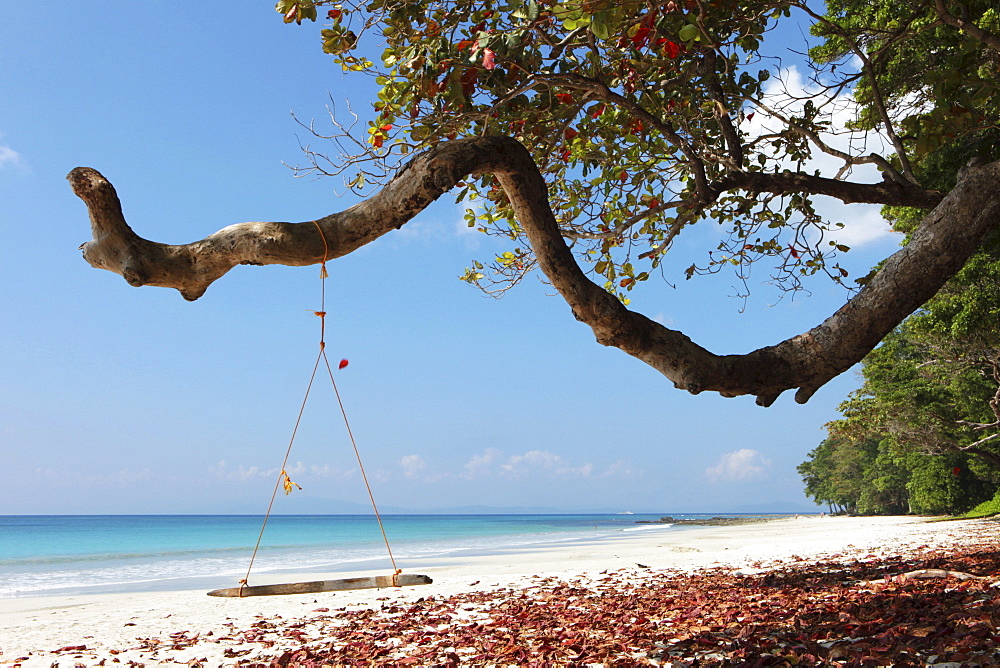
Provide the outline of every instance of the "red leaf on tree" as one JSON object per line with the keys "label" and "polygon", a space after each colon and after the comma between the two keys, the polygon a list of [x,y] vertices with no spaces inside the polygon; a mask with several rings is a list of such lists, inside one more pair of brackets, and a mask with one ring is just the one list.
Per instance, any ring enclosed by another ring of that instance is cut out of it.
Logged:
{"label": "red leaf on tree", "polygon": [[327,15],[329,19],[336,20],[340,18],[343,13],[341,9],[333,9],[328,11]]}
{"label": "red leaf on tree", "polygon": [[483,55],[482,64],[487,70],[491,70],[496,67],[495,60],[495,54],[493,50],[489,49],[483,49]]}
{"label": "red leaf on tree", "polygon": [[574,99],[571,93],[560,93],[555,95],[556,99],[565,104],[570,104],[574,102]]}
{"label": "red leaf on tree", "polygon": [[465,69],[460,80],[463,93],[467,98],[471,97],[475,91],[475,87],[478,77],[478,69],[474,67]]}
{"label": "red leaf on tree", "polygon": [[671,59],[676,59],[680,55],[681,51],[680,45],[672,41],[667,40],[664,46],[663,51],[666,56]]}
{"label": "red leaf on tree", "polygon": [[571,140],[578,136],[579,132],[573,128],[567,128],[564,133],[565,139],[570,142]]}
{"label": "red leaf on tree", "polygon": [[651,30],[647,25],[642,24],[631,38],[633,45],[638,48],[644,46],[648,40]]}
{"label": "red leaf on tree", "polygon": [[591,118],[596,119],[602,115],[605,111],[606,105],[601,104],[594,108],[590,114]]}
{"label": "red leaf on tree", "polygon": [[349,362],[347,359],[342,359],[338,365],[338,369],[342,369],[348,366]]}
{"label": "red leaf on tree", "polygon": [[961,468],[959,467],[954,467],[952,470],[953,475],[958,476],[959,476],[961,472]]}
{"label": "red leaf on tree", "polygon": [[470,47],[474,42],[473,40],[460,40],[456,45],[457,49],[460,51]]}
{"label": "red leaf on tree", "polygon": [[570,158],[571,152],[569,148],[565,148],[561,153],[561,158],[564,162],[568,162]]}

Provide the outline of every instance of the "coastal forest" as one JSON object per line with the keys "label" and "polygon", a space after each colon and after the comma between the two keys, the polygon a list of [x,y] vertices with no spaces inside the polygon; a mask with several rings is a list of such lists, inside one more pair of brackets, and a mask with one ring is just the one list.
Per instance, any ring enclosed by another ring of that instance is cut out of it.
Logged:
{"label": "coastal forest", "polygon": [[[288,24],[324,23],[313,38],[342,71],[375,84],[378,95],[333,115],[329,130],[306,126],[329,141],[329,152],[306,147],[309,162],[299,174],[338,176],[364,200],[349,209],[304,222],[255,222],[230,225],[198,242],[173,246],[144,239],[128,225],[114,187],[94,168],[77,168],[68,175],[73,189],[89,209],[94,238],[82,247],[87,263],[120,274],[131,286],[168,286],[193,301],[236,265],[310,265],[346,255],[401,227],[446,192],[467,203],[467,225],[504,241],[508,250],[471,262],[462,278],[496,296],[534,274],[558,293],[599,344],[617,348],[657,370],[682,391],[753,397],[764,407],[790,389],[800,404],[890,338],[868,363],[868,388],[891,382],[880,369],[894,356],[912,362],[914,403],[896,418],[868,418],[868,389],[854,399],[845,425],[830,436],[867,452],[884,427],[894,443],[924,419],[932,434],[918,448],[939,453],[929,466],[962,471],[949,485],[979,480],[989,465],[976,430],[991,421],[968,393],[986,358],[968,347],[947,357],[928,341],[949,326],[947,307],[902,324],[953,279],[991,244],[1000,212],[997,73],[1000,56],[1000,12],[988,0],[829,0],[824,8],[805,0],[565,0],[336,3],[330,0],[281,0],[276,7]],[[682,280],[731,271],[740,290],[764,280],[791,294],[824,279],[842,285],[847,302],[816,327],[747,353],[713,353],[683,334],[629,307],[649,279]],[[847,223],[822,215],[822,203],[831,199],[850,205],[881,205],[908,242],[869,273],[853,275],[842,259],[852,249],[837,236]],[[679,240],[706,228],[719,231],[693,261]],[[790,63],[804,75],[804,85],[791,86]],[[952,385],[930,383],[933,374],[954,378]]]}
{"label": "coastal forest", "polygon": [[[861,364],[862,386],[839,406],[843,417],[826,425],[828,436],[797,469],[804,479],[807,494],[833,511],[866,514],[933,514],[960,513],[990,501],[994,513],[1000,485],[1000,246],[994,232],[987,243],[934,298],[897,328]],[[911,224],[900,215],[896,226]]]}

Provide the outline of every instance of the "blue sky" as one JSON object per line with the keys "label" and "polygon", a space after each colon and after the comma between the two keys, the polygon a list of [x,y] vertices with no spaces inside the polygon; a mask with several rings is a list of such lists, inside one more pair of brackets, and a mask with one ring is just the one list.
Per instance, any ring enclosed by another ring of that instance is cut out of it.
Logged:
{"label": "blue sky", "polygon": [[[90,237],[86,211],[63,178],[75,166],[94,166],[115,184],[129,222],[139,234],[161,242],[192,242],[228,224],[250,220],[307,220],[351,205],[339,182],[296,179],[284,164],[304,163],[298,144],[310,140],[290,115],[322,121],[329,98],[367,110],[374,95],[363,79],[346,79],[319,47],[319,24],[285,26],[268,2],[245,3],[238,12],[217,13],[200,2],[86,3],[11,4],[0,26],[0,221],[5,241],[0,271],[0,450],[6,480],[0,488],[0,513],[176,513],[263,512],[317,349],[318,268],[238,267],[192,304],[171,290],[129,287],[120,277],[87,266],[77,248]],[[351,360],[338,381],[380,505],[415,510],[473,505],[670,512],[719,511],[783,501],[812,508],[794,468],[823,437],[822,426],[858,380],[851,372],[826,385],[805,407],[794,404],[790,393],[765,410],[749,399],[686,395],[650,368],[617,350],[602,348],[546,285],[531,279],[500,301],[487,298],[457,278],[473,259],[487,260],[504,247],[462,227],[460,208],[448,197],[408,226],[329,266],[329,355]],[[784,298],[757,280],[745,313],[727,275],[683,281],[682,271],[720,235],[711,225],[683,234],[665,268],[677,287],[650,285],[636,292],[632,306],[719,353],[746,352],[815,326],[846,299],[844,290],[817,280],[811,297]],[[304,490],[278,502],[278,512],[333,512],[367,501],[329,390],[319,389],[310,401],[289,471]],[[877,226],[871,209],[839,213],[855,236],[849,265],[861,274],[897,243]]]}

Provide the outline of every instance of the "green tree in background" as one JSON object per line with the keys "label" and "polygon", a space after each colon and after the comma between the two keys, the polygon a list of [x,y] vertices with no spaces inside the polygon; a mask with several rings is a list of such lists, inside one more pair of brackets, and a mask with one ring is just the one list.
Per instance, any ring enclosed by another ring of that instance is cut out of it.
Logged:
{"label": "green tree in background", "polygon": [[[835,503],[852,512],[871,513],[897,512],[901,509],[928,514],[962,512],[993,495],[1000,481],[1000,285],[1000,263],[993,239],[937,295],[889,336],[862,362],[863,385],[840,406],[844,418],[828,425],[831,435],[799,469],[809,494],[819,503]],[[862,473],[854,478],[839,461],[849,460],[867,443],[876,443],[875,455],[862,460]]]}
{"label": "green tree in background", "polygon": [[[877,442],[879,454],[866,462],[861,491],[854,490],[857,511],[871,513],[907,511],[931,514],[962,511],[991,496],[1000,481],[1000,265],[1000,241],[993,231],[978,251],[934,297],[894,331],[863,362],[864,385],[841,406],[845,418],[828,425],[835,441],[849,449],[861,442]],[[945,192],[954,187],[964,166],[971,161],[994,160],[1000,146],[1000,132],[995,124],[979,122],[995,110],[996,61],[979,57],[951,28],[959,22],[967,26],[971,15],[977,14],[980,28],[995,29],[999,19],[996,7],[984,2],[956,4],[956,16],[942,14],[948,2],[900,4],[830,2],[827,8],[855,31],[846,35],[830,24],[820,23],[815,30],[827,37],[827,42],[813,51],[816,58],[846,54],[852,39],[887,39],[911,31],[911,49],[895,51],[874,79],[859,82],[854,95],[867,103],[859,124],[874,128],[880,108],[909,103],[912,110],[893,142],[898,149],[912,142],[912,151],[900,151],[891,159],[900,170],[910,170],[920,183]],[[912,235],[925,215],[915,208],[886,206],[882,214],[900,231]],[[807,483],[807,492],[821,503],[829,500],[810,491],[807,472],[815,468],[816,450],[800,470]],[[836,477],[827,473],[825,484],[840,489]]]}
{"label": "green tree in background", "polygon": [[[832,0],[822,15],[804,0],[569,0],[406,2],[387,0],[335,4],[329,0],[279,0],[277,8],[288,23],[322,19],[322,47],[346,72],[372,77],[379,87],[371,121],[359,129],[343,118],[335,119],[333,158],[314,151],[308,171],[340,175],[367,200],[349,210],[305,222],[232,225],[193,245],[169,246],[144,240],[127,227],[111,185],[93,169],[74,170],[69,180],[90,209],[95,238],[83,248],[89,263],[122,274],[130,284],[174,287],[193,300],[236,264],[307,264],[344,255],[401,226],[448,190],[469,202],[468,224],[510,244],[492,260],[473,262],[463,278],[489,291],[503,291],[537,268],[603,345],[615,346],[655,368],[682,390],[753,396],[765,407],[793,387],[799,403],[857,362],[958,272],[1000,218],[1000,165],[994,140],[998,118],[997,71],[1000,19],[992,2]],[[675,268],[688,277],[729,267],[745,281],[752,266],[768,266],[773,283],[793,291],[815,273],[859,289],[847,305],[811,331],[745,354],[718,355],[627,307],[636,288],[656,273],[676,269],[664,263],[677,237],[693,226],[722,226],[723,240],[692,265]],[[837,258],[849,249],[830,237],[839,225],[816,214],[815,197],[888,205],[915,221],[908,246],[867,277],[850,277]],[[810,51],[811,83],[805,91],[775,85],[788,44],[769,45],[776,26],[807,20],[823,43]],[[844,129],[833,122],[852,94],[854,119]],[[877,166],[882,180],[854,179],[858,167]],[[822,173],[807,161],[819,154],[836,165]],[[889,148],[865,141],[867,132],[879,132]],[[975,156],[985,163],[964,167]]]}
{"label": "green tree in background", "polygon": [[873,455],[870,442],[855,442],[831,437],[825,440],[809,454],[810,459],[799,466],[798,470],[805,482],[806,494],[814,498],[817,503],[824,503],[828,505],[831,512],[841,512],[854,513],[858,512],[864,487],[863,477]]}

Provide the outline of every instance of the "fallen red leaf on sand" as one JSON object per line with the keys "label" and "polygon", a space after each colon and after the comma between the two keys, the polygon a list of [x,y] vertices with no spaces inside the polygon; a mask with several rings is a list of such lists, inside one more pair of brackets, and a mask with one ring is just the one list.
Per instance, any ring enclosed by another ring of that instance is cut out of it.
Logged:
{"label": "fallen red leaf on sand", "polygon": [[[236,665],[564,665],[568,664],[639,665],[917,665],[950,661],[974,665],[1000,665],[1000,602],[992,585],[999,579],[1000,540],[984,529],[978,543],[943,554],[926,550],[884,559],[867,553],[854,561],[798,562],[776,565],[768,572],[748,574],[726,567],[691,573],[653,569],[609,571],[600,580],[535,578],[525,590],[503,588],[439,598],[431,595],[403,605],[382,604],[381,609],[347,610],[305,622],[323,624],[313,640],[289,647],[295,639],[272,634],[287,633],[292,624],[279,619],[266,635],[282,643],[280,654],[243,659]],[[894,576],[923,569],[964,572],[987,578],[962,580],[950,577],[896,581]]]}
{"label": "fallen red leaf on sand", "polygon": [[51,653],[72,652],[84,651],[88,649],[86,645],[72,645],[70,646],[65,646],[61,648],[52,651]]}

